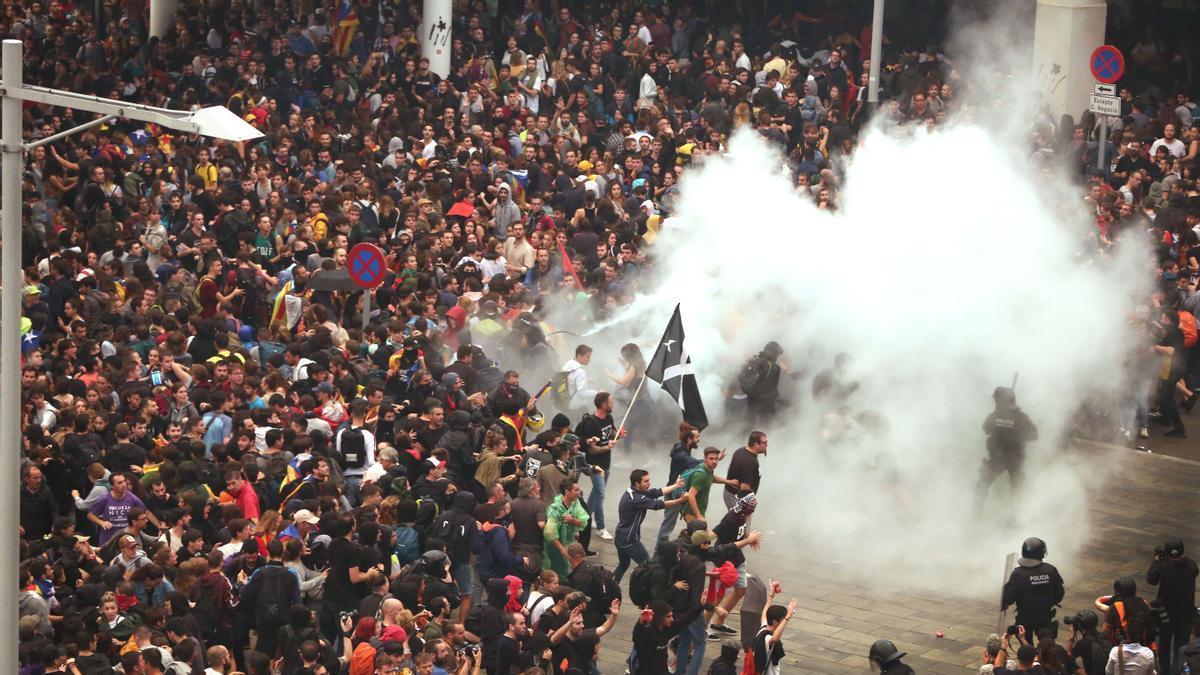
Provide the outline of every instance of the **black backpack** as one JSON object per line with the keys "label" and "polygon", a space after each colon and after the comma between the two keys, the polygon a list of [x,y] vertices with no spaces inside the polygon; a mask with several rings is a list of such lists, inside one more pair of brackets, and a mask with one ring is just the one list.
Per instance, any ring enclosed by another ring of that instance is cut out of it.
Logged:
{"label": "black backpack", "polygon": [[466,519],[471,517],[453,510],[444,514],[434,522],[429,534],[443,542],[453,565],[457,566],[469,562],[472,543],[466,535]]}
{"label": "black backpack", "polygon": [[767,394],[769,385],[772,366],[771,362],[761,356],[755,356],[745,363],[738,375],[738,384],[744,394],[751,397],[757,397]]}
{"label": "black backpack", "polygon": [[629,588],[629,600],[640,608],[644,608],[654,599],[653,588],[654,573],[657,563],[651,559],[638,565],[630,575]]}
{"label": "black backpack", "polygon": [[278,565],[268,565],[259,570],[256,574],[262,576],[254,610],[255,623],[259,626],[280,626],[287,621],[287,613],[290,607],[289,591],[292,584],[296,583],[294,574],[285,567]]}
{"label": "black backpack", "polygon": [[343,468],[363,468],[366,461],[366,446],[364,433],[361,427],[349,427],[341,433],[340,448]]}
{"label": "black backpack", "polygon": [[592,599],[590,606],[594,606],[602,614],[608,614],[612,600],[620,600],[622,596],[619,586],[615,581],[611,572],[607,569],[599,565],[587,563],[590,569],[584,590]]}

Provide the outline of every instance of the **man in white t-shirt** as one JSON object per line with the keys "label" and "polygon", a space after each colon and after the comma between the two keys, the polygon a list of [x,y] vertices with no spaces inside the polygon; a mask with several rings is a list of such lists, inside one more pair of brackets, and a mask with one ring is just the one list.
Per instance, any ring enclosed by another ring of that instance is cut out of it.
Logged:
{"label": "man in white t-shirt", "polygon": [[1176,137],[1176,125],[1169,123],[1164,126],[1163,137],[1155,141],[1150,148],[1150,156],[1154,157],[1159,147],[1166,147],[1174,158],[1182,158],[1187,153],[1187,146],[1181,140]]}

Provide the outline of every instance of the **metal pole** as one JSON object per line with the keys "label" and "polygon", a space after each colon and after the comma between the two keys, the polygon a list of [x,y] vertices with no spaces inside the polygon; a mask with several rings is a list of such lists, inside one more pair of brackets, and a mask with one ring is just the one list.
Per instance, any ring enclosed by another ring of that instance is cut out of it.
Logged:
{"label": "metal pole", "polygon": [[[8,467],[9,479],[0,478],[0,503],[5,505],[0,516],[0,550],[6,551],[0,558],[0,606],[10,608],[0,612],[0,672],[17,672],[18,631],[17,627],[18,587],[19,514],[20,467],[22,452],[20,389],[20,331],[22,271],[21,215],[22,137],[22,105],[19,99],[4,95],[0,101],[0,142],[2,154],[0,181],[0,232],[2,248],[0,255],[0,419],[6,420],[0,427],[0,467]],[[0,54],[0,72],[6,93],[23,86],[23,43],[18,40],[4,40]]]}
{"label": "metal pole", "polygon": [[364,289],[363,296],[362,325],[364,336],[369,327],[371,307],[371,297],[373,289]]}
{"label": "metal pole", "polygon": [[1102,177],[1105,173],[1105,152],[1107,141],[1107,135],[1108,129],[1106,116],[1100,116],[1100,132],[1098,137],[1097,162],[1097,170]]}
{"label": "metal pole", "polygon": [[647,378],[644,374],[621,420],[621,422],[617,431],[617,438],[620,438],[620,435],[624,428],[628,417],[638,397]]}
{"label": "metal pole", "polygon": [[882,55],[882,42],[884,27],[884,10],[885,0],[874,0],[870,62],[870,68],[868,90],[868,105],[870,112],[874,113],[879,103],[879,88],[880,70]]}

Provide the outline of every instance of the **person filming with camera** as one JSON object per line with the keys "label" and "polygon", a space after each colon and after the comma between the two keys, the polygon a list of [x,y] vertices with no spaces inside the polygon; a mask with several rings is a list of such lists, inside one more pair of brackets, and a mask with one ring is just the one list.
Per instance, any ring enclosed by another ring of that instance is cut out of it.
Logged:
{"label": "person filming with camera", "polygon": [[1195,614],[1195,589],[1198,570],[1197,563],[1185,555],[1183,541],[1177,538],[1171,538],[1155,548],[1154,558],[1148,570],[1146,579],[1149,584],[1158,586],[1157,598],[1151,607],[1159,609],[1158,643],[1160,663],[1160,672],[1169,674],[1174,672],[1171,667],[1173,655],[1190,639],[1193,618]]}
{"label": "person filming with camera", "polygon": [[1075,673],[1082,671],[1085,675],[1104,675],[1111,644],[1099,632],[1099,616],[1091,609],[1084,609],[1074,615],[1063,618],[1064,624],[1070,627],[1070,634],[1066,644],[1067,650],[1073,660]]}

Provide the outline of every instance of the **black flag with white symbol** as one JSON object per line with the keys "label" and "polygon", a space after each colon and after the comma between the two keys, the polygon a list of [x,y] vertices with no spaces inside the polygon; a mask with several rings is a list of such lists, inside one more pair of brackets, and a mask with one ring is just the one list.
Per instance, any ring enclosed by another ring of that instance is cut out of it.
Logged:
{"label": "black flag with white symbol", "polygon": [[667,391],[682,409],[684,420],[700,429],[704,429],[708,422],[694,373],[692,363],[684,346],[684,334],[678,304],[647,369],[646,377],[660,383],[663,390]]}

